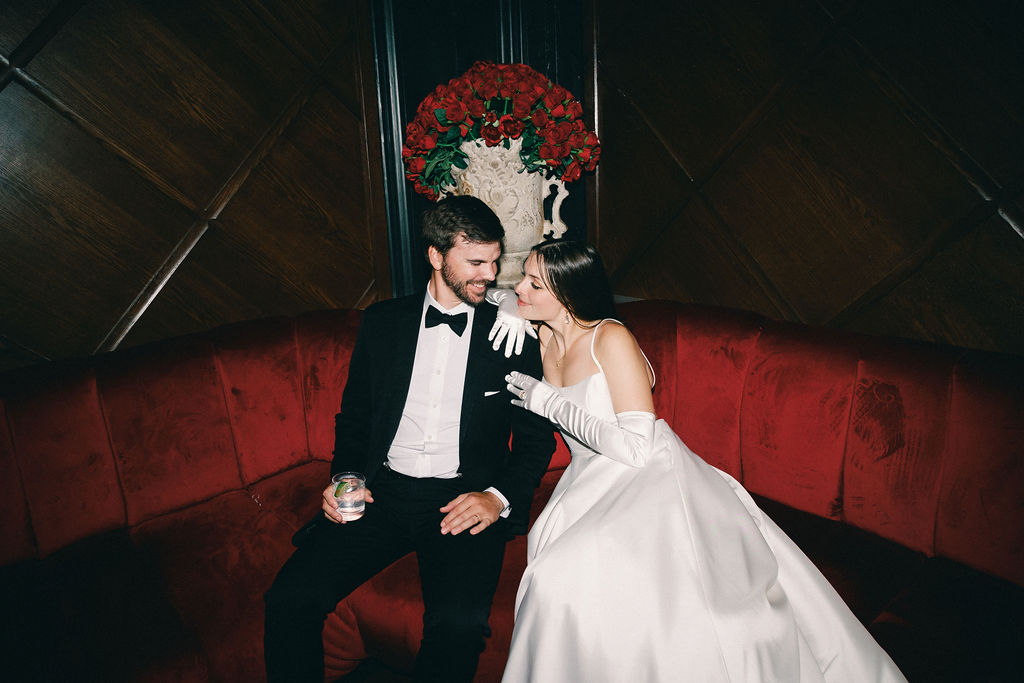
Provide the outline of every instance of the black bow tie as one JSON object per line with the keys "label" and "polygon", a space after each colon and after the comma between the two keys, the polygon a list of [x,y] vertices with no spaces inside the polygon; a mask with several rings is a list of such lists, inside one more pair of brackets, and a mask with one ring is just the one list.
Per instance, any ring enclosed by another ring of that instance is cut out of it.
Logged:
{"label": "black bow tie", "polygon": [[447,324],[456,335],[461,336],[467,325],[468,316],[466,312],[455,314],[445,314],[434,306],[430,306],[426,314],[425,323],[425,328],[430,328],[442,324]]}

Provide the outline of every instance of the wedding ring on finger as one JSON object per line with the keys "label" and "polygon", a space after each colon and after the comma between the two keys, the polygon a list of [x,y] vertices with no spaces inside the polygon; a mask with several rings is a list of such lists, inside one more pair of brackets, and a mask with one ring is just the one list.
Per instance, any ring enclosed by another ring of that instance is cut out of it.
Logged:
{"label": "wedding ring on finger", "polygon": [[479,523],[481,518],[479,514],[474,514],[474,516],[473,516],[476,523]]}
{"label": "wedding ring on finger", "polygon": [[526,394],[525,390],[521,390],[519,393],[519,397],[521,400],[525,400],[525,396]]}

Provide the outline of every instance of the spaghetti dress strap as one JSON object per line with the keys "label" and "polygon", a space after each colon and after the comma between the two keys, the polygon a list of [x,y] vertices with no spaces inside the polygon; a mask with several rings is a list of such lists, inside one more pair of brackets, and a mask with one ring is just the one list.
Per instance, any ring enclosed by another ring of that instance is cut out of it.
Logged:
{"label": "spaghetti dress strap", "polygon": [[[592,359],[602,374],[604,373],[603,369],[594,352],[594,348],[598,330],[606,322],[612,322],[624,326],[626,325],[617,319],[607,318],[601,320],[597,325],[592,336],[590,347],[590,354]],[[654,369],[641,347],[640,352],[644,359],[651,376],[651,388],[655,387],[656,377]]]}

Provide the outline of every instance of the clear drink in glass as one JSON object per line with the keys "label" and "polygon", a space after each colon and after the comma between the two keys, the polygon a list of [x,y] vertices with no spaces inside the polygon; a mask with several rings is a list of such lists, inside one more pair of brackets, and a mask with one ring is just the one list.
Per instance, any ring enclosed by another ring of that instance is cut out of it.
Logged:
{"label": "clear drink in glass", "polygon": [[334,495],[338,509],[344,521],[353,521],[359,519],[363,515],[365,507],[365,478],[363,474],[356,472],[343,472],[332,476],[332,483],[334,487]]}

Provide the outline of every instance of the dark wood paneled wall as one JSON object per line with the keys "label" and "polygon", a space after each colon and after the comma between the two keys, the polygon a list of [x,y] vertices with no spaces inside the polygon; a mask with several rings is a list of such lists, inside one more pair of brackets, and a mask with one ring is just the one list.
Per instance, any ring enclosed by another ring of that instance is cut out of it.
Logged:
{"label": "dark wood paneled wall", "polygon": [[592,14],[602,160],[598,175],[596,240],[620,294],[733,306],[797,322],[1024,354],[1024,4],[1008,0],[910,2],[905,0],[712,0],[630,3],[594,0]]}
{"label": "dark wood paneled wall", "polygon": [[[783,319],[1024,354],[1024,54],[1020,3],[1008,0],[909,2],[905,0],[703,0],[690,2],[589,0],[585,30],[593,44],[594,75],[585,106],[596,106],[604,153],[598,177],[590,179],[589,233],[604,254],[619,294],[735,306]],[[125,346],[250,318],[332,307],[360,307],[391,294],[368,0],[4,0],[0,5],[0,369]],[[454,75],[438,66],[437,83]]]}
{"label": "dark wood paneled wall", "polygon": [[336,307],[360,307],[391,294],[380,176],[380,150],[368,0],[4,0],[0,5],[0,294],[0,369],[144,342],[245,319]]}

